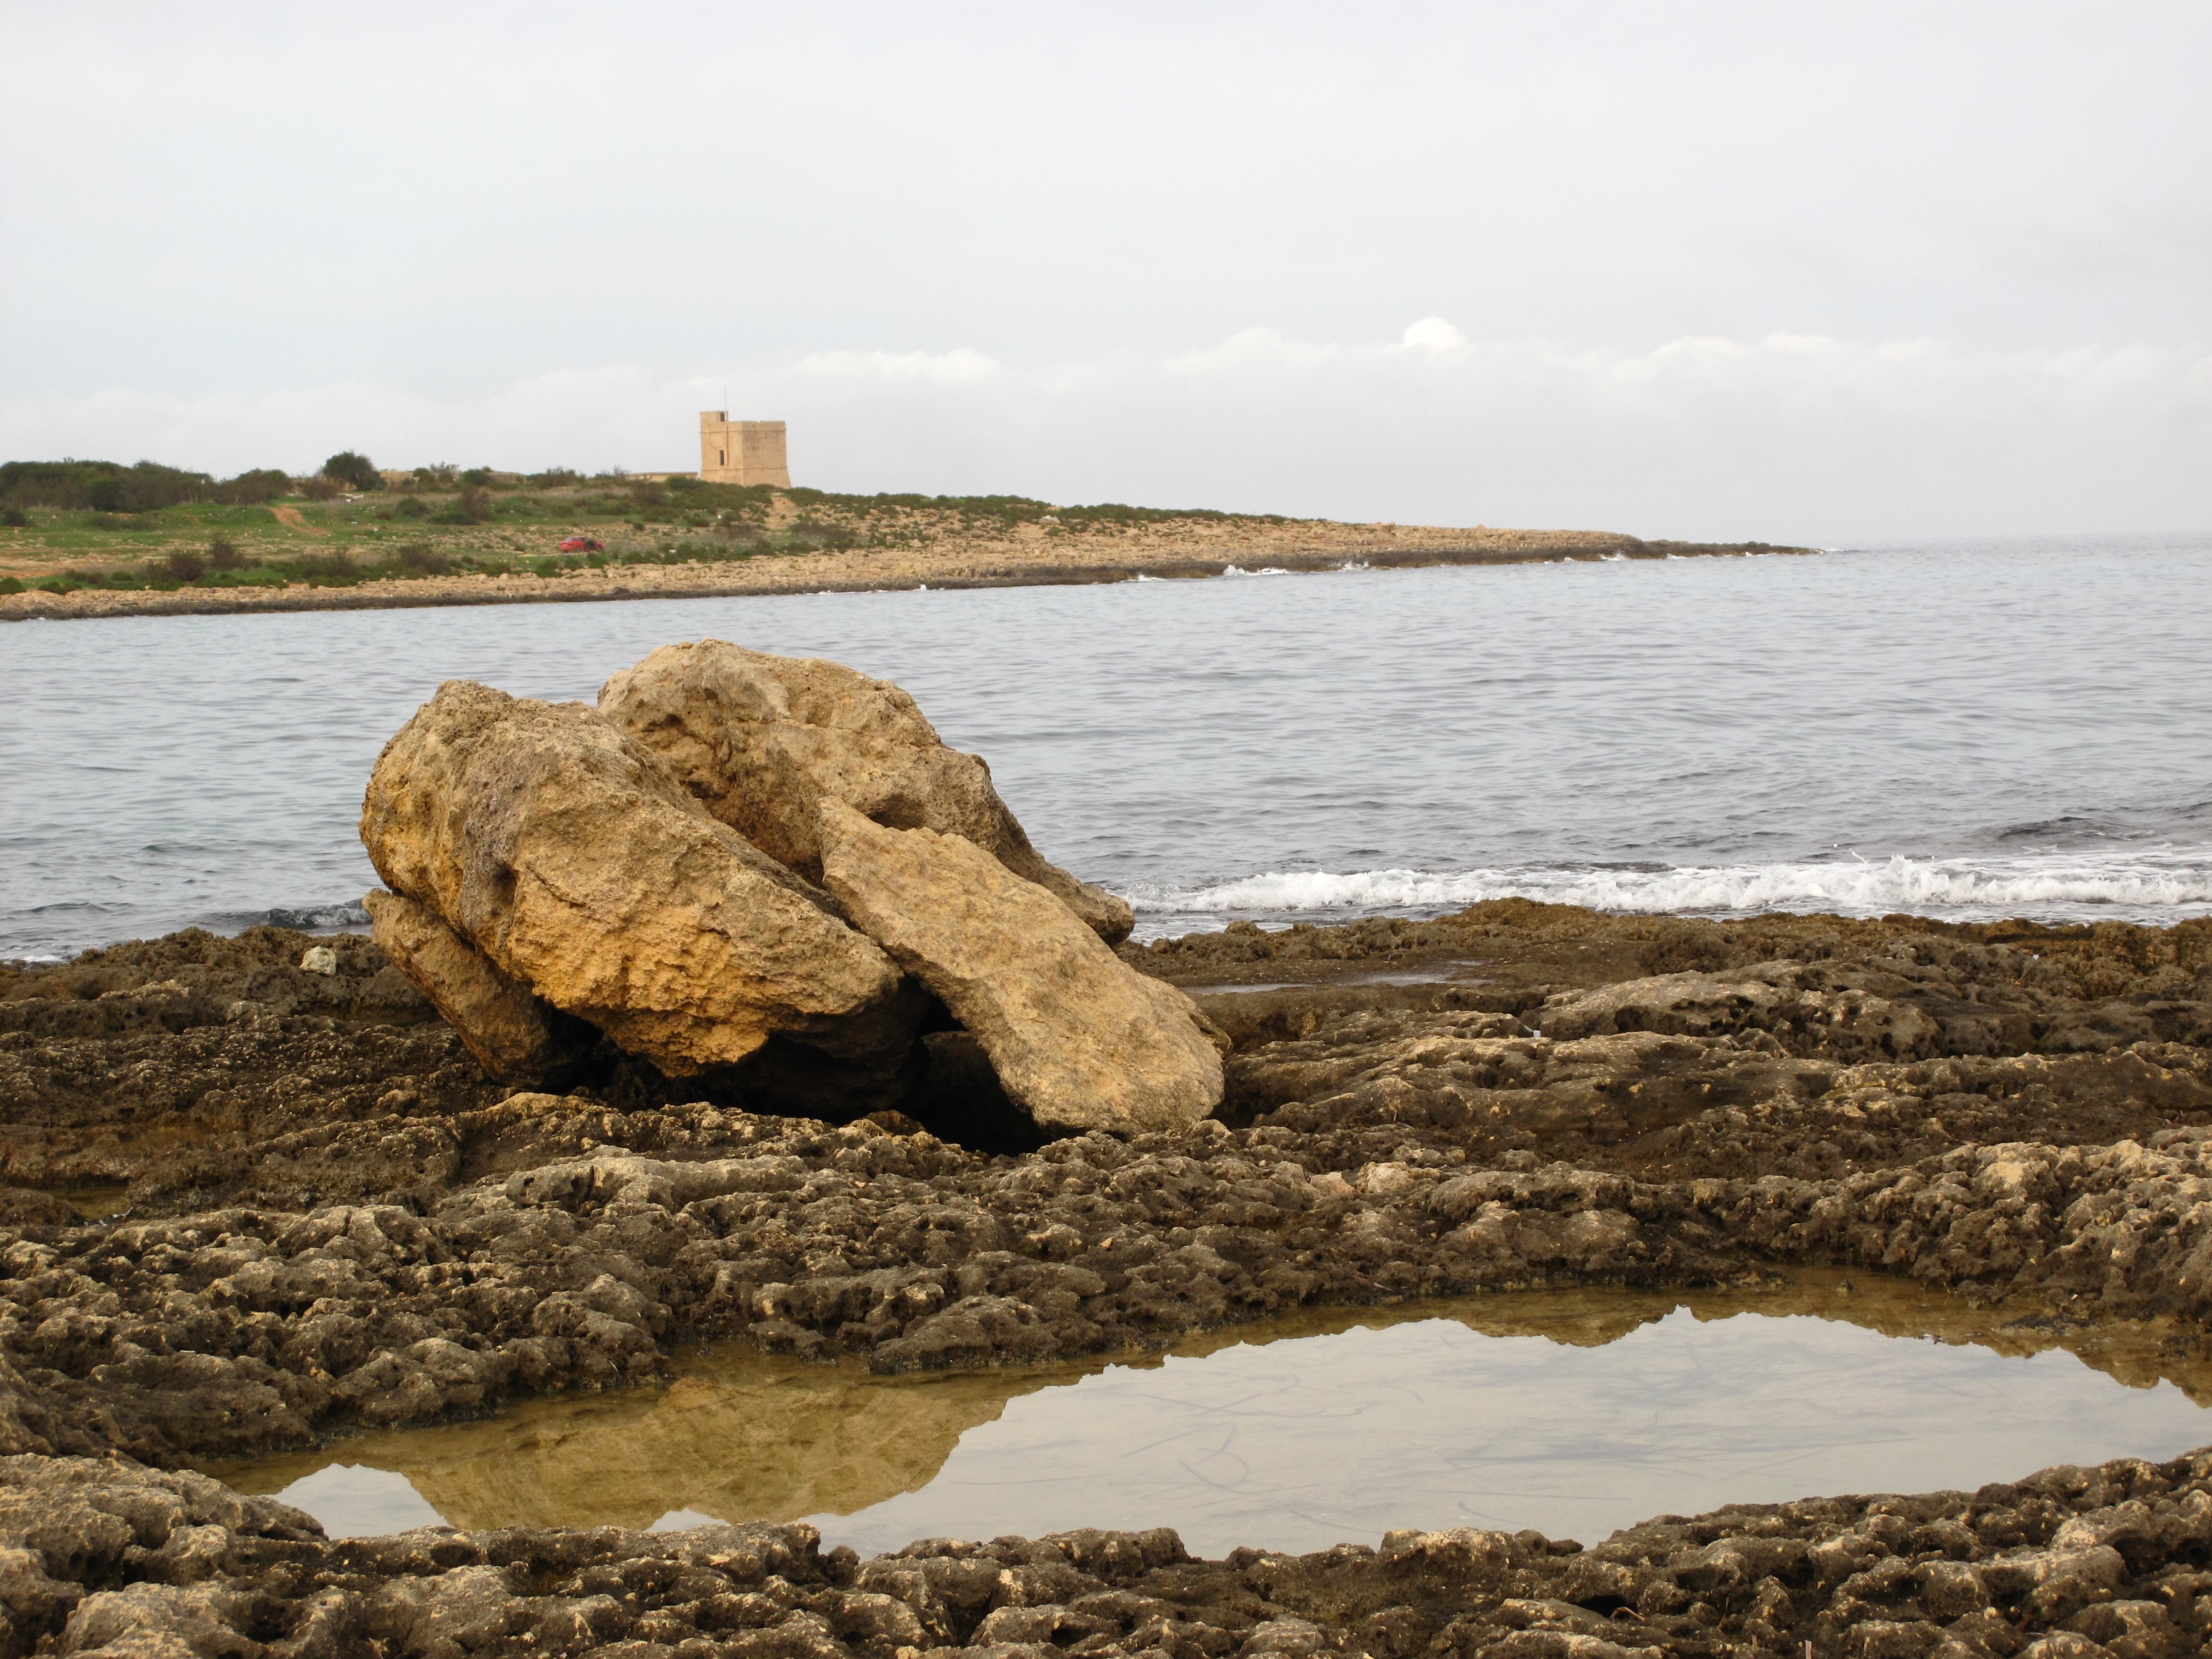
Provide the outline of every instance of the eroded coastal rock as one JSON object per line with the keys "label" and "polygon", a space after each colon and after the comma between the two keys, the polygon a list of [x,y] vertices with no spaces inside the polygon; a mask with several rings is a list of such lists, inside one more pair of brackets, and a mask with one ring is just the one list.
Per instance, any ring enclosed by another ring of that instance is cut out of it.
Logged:
{"label": "eroded coastal rock", "polygon": [[928,829],[965,839],[983,848],[1015,874],[1052,890],[1110,945],[1127,938],[1134,921],[1127,902],[1045,861],[995,789],[984,759],[947,748],[910,696],[897,686],[824,659],[777,657],[708,640],[663,647],[607,682],[598,700],[600,712],[656,756],[708,809],[764,852],[811,881],[822,878],[817,820],[823,801],[836,799],[889,829]]}
{"label": "eroded coastal rock", "polygon": [[310,1518],[271,1499],[242,1498],[208,1479],[97,1459],[0,1459],[0,1594],[5,1595],[6,1650],[216,1655],[374,1653],[435,1659],[470,1653],[802,1656],[806,1659],[890,1659],[921,1653],[1036,1659],[1060,1652],[1301,1659],[1341,1653],[1383,1659],[1618,1659],[1618,1656],[2018,1656],[2020,1659],[2187,1659],[2212,1639],[2212,1452],[2173,1460],[2059,1468],[1976,1492],[1815,1499],[1648,1521],[1592,1547],[1529,1531],[1406,1530],[1304,1556],[1242,1549],[1218,1561],[1193,1559],[1174,1531],[1077,1531],[980,1543],[935,1538],[864,1561],[804,1523],[702,1527],[690,1531],[428,1529],[380,1538],[327,1540]]}
{"label": "eroded coastal rock", "polygon": [[910,1045],[923,1006],[884,953],[844,923],[823,894],[708,814],[652,757],[582,704],[551,705],[457,680],[443,685],[380,754],[363,803],[361,838],[387,887],[431,908],[507,976],[675,1077],[743,1062],[776,1034],[860,1064],[896,1065]]}
{"label": "eroded coastal rock", "polygon": [[379,890],[365,895],[362,903],[370,918],[373,939],[398,969],[428,1000],[494,1081],[538,1084],[563,1081],[598,1042],[596,1029],[550,1005],[505,974],[425,905],[393,893]]}
{"label": "eroded coastal rock", "polygon": [[[1074,1135],[1013,1157],[968,1149],[890,1112],[839,1126],[718,1104],[603,1051],[562,1093],[502,1091],[368,939],[187,933],[0,975],[0,1507],[9,1639],[85,1648],[128,1637],[225,1650],[439,1652],[457,1629],[548,1652],[630,1642],[895,1659],[896,1650],[1026,1643],[1184,1654],[1798,1653],[2192,1654],[2212,1628],[2204,1458],[2059,1470],[1970,1494],[1836,1498],[1654,1521],[1584,1549],[1524,1534],[1400,1534],[1302,1559],[1250,1552],[1194,1564],[1161,1534],[927,1544],[862,1564],[787,1526],[658,1534],[554,1528],[328,1543],[277,1507],[146,1467],[301,1444],[352,1425],[424,1423],[532,1393],[652,1378],[674,1344],[698,1336],[905,1370],[1108,1352],[1299,1307],[1526,1287],[1744,1284],[1807,1263],[1911,1276],[2047,1340],[2125,1335],[2142,1382],[2207,1353],[2212,1297],[2212,927],[2041,928],[1774,916],[1722,926],[1504,902],[1435,921],[1207,934],[1122,951],[1133,969],[1182,984],[1233,1042],[1218,1115],[1173,1132]],[[313,943],[331,949],[334,974],[298,968]]]}
{"label": "eroded coastal rock", "polygon": [[1222,1064],[1184,994],[1130,969],[1050,891],[1017,875],[971,841],[926,829],[884,829],[836,799],[823,800],[817,833],[823,880],[852,920],[939,998],[982,1047],[1007,1095],[1041,1126],[1064,1130],[1103,1129],[1123,1134],[1182,1128],[1206,1117],[1222,1100]]}

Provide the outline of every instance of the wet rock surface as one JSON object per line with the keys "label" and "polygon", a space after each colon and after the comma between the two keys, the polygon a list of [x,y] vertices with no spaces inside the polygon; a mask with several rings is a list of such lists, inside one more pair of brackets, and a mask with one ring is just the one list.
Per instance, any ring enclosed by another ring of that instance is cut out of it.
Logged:
{"label": "wet rock surface", "polygon": [[[184,1481],[141,1467],[302,1444],[340,1430],[479,1413],[522,1392],[612,1386],[656,1374],[672,1343],[701,1334],[802,1354],[860,1353],[885,1371],[1099,1352],[1305,1305],[1541,1285],[1705,1285],[1811,1261],[1907,1274],[2053,1329],[2146,1319],[2175,1354],[2205,1352],[2212,1250],[2212,925],[2060,930],[1778,917],[1732,925],[1613,917],[1509,902],[1441,921],[1207,935],[1122,952],[1140,970],[1187,987],[1232,1043],[1219,1115],[1174,1133],[1075,1136],[1014,1154],[966,1148],[900,1109],[833,1125],[658,1076],[603,1049],[567,1093],[514,1094],[489,1080],[417,990],[366,939],[189,933],[0,975],[0,1448],[32,1457],[8,1483],[41,1516],[64,1503],[44,1480]],[[933,1613],[854,1575],[953,1573],[815,1556],[801,1529],[775,1528],[792,1568],[656,1604],[710,1534],[529,1534],[330,1545],[282,1515],[179,1521],[198,1544],[153,1535],[9,1562],[3,1603],[21,1630],[88,1649],[143,1624],[212,1653],[257,1643],[444,1652],[422,1598],[479,1594],[501,1641],[615,1642],[852,1651],[1009,1643],[1219,1653],[1722,1651],[2149,1653],[2201,1650],[2211,1501],[2202,1466],[2053,1474],[1992,1497],[1844,1500],[1652,1523],[1573,1555],[1522,1540],[1099,1570],[1079,1544],[931,1547],[915,1557],[999,1583],[1039,1564],[1084,1577]],[[1127,1595],[1170,1605],[1127,1620],[1085,1598]],[[728,1595],[751,1611],[647,1616]],[[870,1616],[806,1595],[887,1595]],[[298,966],[308,947],[331,950],[331,973]],[[1177,1601],[1164,1583],[1217,1586]]]}

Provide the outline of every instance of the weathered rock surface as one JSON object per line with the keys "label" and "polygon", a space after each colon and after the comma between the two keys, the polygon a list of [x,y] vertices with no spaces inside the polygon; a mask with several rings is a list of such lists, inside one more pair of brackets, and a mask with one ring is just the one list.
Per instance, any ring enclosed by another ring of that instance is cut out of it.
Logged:
{"label": "weathered rock surface", "polygon": [[301,1513],[198,1477],[91,1459],[19,1457],[0,1461],[0,1650],[239,1656],[370,1653],[438,1659],[473,1652],[878,1659],[919,1653],[1038,1659],[1059,1653],[1265,1659],[1618,1659],[1618,1656],[1983,1655],[2039,1659],[2186,1659],[2212,1643],[2212,1452],[2172,1460],[2057,1468],[1975,1492],[1815,1499],[1649,1520],[1591,1547],[1531,1531],[1402,1531],[1304,1556],[1242,1549],[1218,1561],[1193,1559],[1174,1532],[1070,1531],[1038,1539],[928,1540],[864,1562],[805,1524],[716,1526],[672,1534],[596,1529],[435,1530],[331,1541]]}
{"label": "weathered rock surface", "polygon": [[986,1051],[1006,1094],[1039,1123],[1054,1128],[1133,1133],[1182,1128],[1206,1117],[1222,1100],[1222,1060],[1200,1030],[1194,1009],[1182,993],[1127,967],[1056,897],[964,838],[926,829],[886,830],[838,799],[822,800],[817,833],[823,881],[853,921],[940,1000]]}
{"label": "weathered rock surface", "polygon": [[[1820,1261],[1956,1291],[2036,1340],[2090,1344],[2125,1319],[2138,1382],[2203,1356],[2212,1315],[2212,927],[2014,930],[1799,918],[1698,925],[1506,904],[1436,921],[1211,934],[1125,955],[1193,983],[1308,983],[1200,999],[1234,1040],[1224,1117],[1164,1133],[1075,1136],[1012,1158],[964,1151],[891,1114],[842,1127],[644,1094],[619,1072],[503,1100],[422,996],[368,939],[329,939],[335,973],[301,971],[306,935],[180,933],[40,969],[0,966],[0,1652],[451,1655],[471,1651],[897,1659],[901,1650],[1016,1659],[1148,1652],[1169,1659],[1672,1655],[2189,1656],[2212,1649],[2212,1455],[2054,1470],[1973,1492],[1830,1498],[1652,1520],[1587,1549],[1528,1532],[1401,1533],[1301,1558],[1255,1550],[1194,1562],[1170,1532],[927,1542],[863,1563],[796,1524],[647,1534],[613,1528],[437,1532],[331,1542],[295,1511],[153,1463],[295,1445],[346,1425],[421,1423],[529,1392],[650,1377],[673,1342],[696,1334],[908,1370],[1106,1352],[1306,1305],[1536,1286],[1713,1285]],[[90,1220],[57,1194],[106,1183],[114,1215]]]}
{"label": "weathered rock surface", "polygon": [[1300,1132],[1278,1124],[1121,1139],[1092,1133],[1018,1158],[981,1157],[895,1124],[825,1125],[691,1106],[623,1113],[584,1098],[527,1095],[450,1116],[374,1119],[290,1136],[240,1169],[240,1201],[222,1209],[60,1225],[51,1214],[16,1224],[0,1256],[0,1350],[20,1374],[12,1391],[52,1449],[121,1449],[152,1462],[293,1446],[346,1424],[395,1425],[483,1407],[515,1393],[649,1377],[683,1336],[749,1340],[775,1352],[861,1354],[883,1371],[1012,1363],[1115,1350],[1315,1304],[1516,1289],[1713,1285],[1803,1261],[1895,1273],[2014,1308],[2045,1333],[2112,1319],[2168,1318],[2178,1358],[2202,1352],[2212,1295],[2202,1263],[2212,1255],[2212,1139],[2189,1130],[2090,1147],[1999,1142],[1849,1176],[1646,1178],[1522,1151],[1470,1157],[1464,1134],[1397,1123]]}
{"label": "weathered rock surface", "polygon": [[448,682],[385,747],[367,790],[362,840],[388,887],[430,908],[507,975],[674,1076],[739,1063],[777,1033],[862,1064],[894,1064],[908,1048],[924,1006],[888,957],[842,921],[823,895],[710,815],[647,754],[588,708],[517,699],[469,682]]}
{"label": "weathered rock surface", "polygon": [[564,1014],[504,974],[425,905],[393,893],[377,890],[363,896],[375,942],[406,978],[427,997],[493,1080],[538,1084],[563,1081],[598,1042],[599,1032],[585,1022]]}
{"label": "weathered rock surface", "polygon": [[826,659],[776,657],[709,640],[662,647],[607,682],[599,696],[599,711],[658,757],[708,809],[764,852],[811,881],[821,879],[817,817],[824,799],[841,801],[887,828],[936,830],[981,846],[1015,873],[1052,890],[1110,945],[1127,938],[1134,921],[1127,903],[1044,860],[992,784],[988,765],[981,757],[950,750],[904,690]]}

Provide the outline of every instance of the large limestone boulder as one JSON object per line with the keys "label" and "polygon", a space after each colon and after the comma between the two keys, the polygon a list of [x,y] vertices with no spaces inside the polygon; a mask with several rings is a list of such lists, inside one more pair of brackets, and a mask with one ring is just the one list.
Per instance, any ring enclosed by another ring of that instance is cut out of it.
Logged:
{"label": "large limestone boulder", "polygon": [[1208,1115],[1223,1097],[1222,1060],[1200,1030],[1193,1005],[1180,991],[1134,972],[1047,890],[1018,876],[967,838],[925,829],[887,830],[836,799],[823,800],[817,832],[823,881],[851,920],[940,999],[981,1045],[1007,1095],[1040,1125],[1066,1130],[1101,1129],[1123,1133],[1182,1128]]}
{"label": "large limestone boulder", "polygon": [[842,921],[825,896],[714,818],[647,753],[587,707],[519,699],[471,682],[445,684],[380,754],[364,799],[361,837],[386,885],[434,912],[502,974],[675,1076],[743,1061],[777,1032],[860,1065],[891,1065],[908,1050],[927,1001],[882,951]]}
{"label": "large limestone boulder", "polygon": [[363,896],[374,938],[396,966],[436,1007],[489,1077],[501,1082],[557,1084],[567,1077],[597,1042],[599,1032],[586,1023],[562,1012],[505,974],[424,904],[395,893],[378,890]]}
{"label": "large limestone boulder", "polygon": [[1109,945],[1127,938],[1134,921],[1128,903],[1044,860],[995,789],[983,759],[947,748],[906,691],[831,661],[765,655],[719,640],[665,646],[607,682],[599,696],[600,711],[659,759],[715,817],[809,880],[821,879],[817,817],[824,799],[836,799],[887,828],[930,830],[957,836],[988,851],[1011,872],[1054,892]]}

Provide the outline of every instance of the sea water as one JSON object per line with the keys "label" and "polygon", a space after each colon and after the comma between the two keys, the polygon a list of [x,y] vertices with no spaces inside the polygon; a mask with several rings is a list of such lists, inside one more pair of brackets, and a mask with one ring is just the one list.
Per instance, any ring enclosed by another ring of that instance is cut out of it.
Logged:
{"label": "sea water", "polygon": [[352,924],[373,875],[355,836],[362,788],[381,744],[446,678],[473,678],[526,696],[592,699],[603,679],[660,643],[712,635],[769,652],[827,656],[906,686],[951,744],[986,755],[1002,792],[1049,857],[1133,898],[1146,936],[1225,923],[1430,913],[1507,894],[1617,908],[1731,915],[1771,908],[2163,922],[2212,912],[2212,536],[1963,543],[1775,556],[1340,572],[1091,586],[33,623],[0,626],[0,957],[48,956],[186,925]]}

